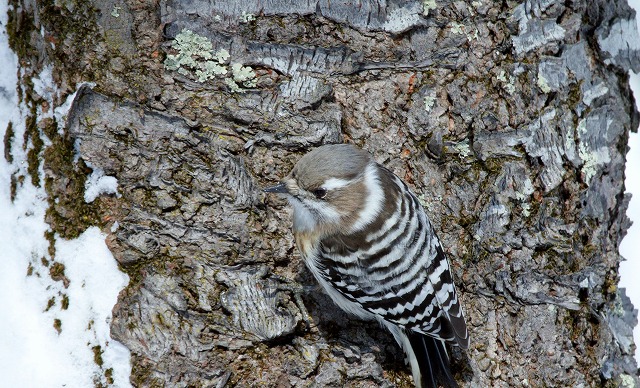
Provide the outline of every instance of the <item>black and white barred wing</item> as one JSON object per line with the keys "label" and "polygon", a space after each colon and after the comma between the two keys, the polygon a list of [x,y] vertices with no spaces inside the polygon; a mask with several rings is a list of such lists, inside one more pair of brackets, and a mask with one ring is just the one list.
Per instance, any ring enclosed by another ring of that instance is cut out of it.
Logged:
{"label": "black and white barred wing", "polygon": [[320,272],[326,281],[347,300],[380,318],[403,328],[429,335],[466,348],[469,340],[461,306],[454,286],[447,259],[428,219],[417,199],[402,181],[389,172],[387,179],[395,184],[396,190],[385,196],[387,201],[392,201],[387,208],[393,209],[392,214],[385,215],[375,233],[330,236],[321,242],[319,256]]}
{"label": "black and white barred wing", "polygon": [[429,274],[427,278],[429,290],[433,290],[435,296],[428,306],[426,304],[420,307],[427,311],[432,307],[433,311],[430,318],[425,318],[421,321],[416,323],[415,327],[409,327],[416,331],[435,336],[444,340],[458,345],[465,349],[469,346],[469,337],[461,305],[455,289],[452,277],[450,271],[448,261],[440,245],[436,246],[436,255],[433,261],[433,273],[431,268],[427,270]]}

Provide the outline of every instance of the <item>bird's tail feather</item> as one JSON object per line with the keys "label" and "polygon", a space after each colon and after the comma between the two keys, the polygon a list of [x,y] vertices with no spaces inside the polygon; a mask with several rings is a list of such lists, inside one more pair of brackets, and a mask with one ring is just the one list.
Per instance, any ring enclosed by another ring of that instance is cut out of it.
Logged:
{"label": "bird's tail feather", "polygon": [[449,388],[457,388],[458,386],[450,370],[449,358],[443,343],[441,340],[412,331],[408,331],[406,334],[413,350],[420,370],[422,388],[437,387],[442,386]]}
{"label": "bird's tail feather", "polygon": [[458,388],[458,385],[452,375],[450,369],[449,358],[444,345],[443,341],[420,333],[409,330],[404,330],[390,323],[383,322],[393,335],[397,342],[401,345],[405,352],[411,368],[416,387],[423,388],[437,388],[441,386],[448,388]]}

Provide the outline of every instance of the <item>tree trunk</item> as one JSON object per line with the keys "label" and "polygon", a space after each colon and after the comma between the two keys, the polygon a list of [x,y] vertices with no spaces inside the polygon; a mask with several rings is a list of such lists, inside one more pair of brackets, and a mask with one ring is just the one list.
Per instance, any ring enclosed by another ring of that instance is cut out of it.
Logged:
{"label": "tree trunk", "polygon": [[[392,336],[376,324],[348,317],[320,291],[295,250],[286,202],[263,194],[260,189],[286,175],[300,155],[320,144],[350,142],[362,147],[413,187],[429,214],[449,256],[469,323],[471,342],[468,352],[452,349],[453,372],[463,387],[638,385],[632,333],[637,314],[618,284],[619,243],[630,223],[625,215],[629,196],[624,194],[624,166],[629,130],[638,127],[638,117],[628,84],[627,70],[640,71],[640,49],[634,13],[624,1],[531,2],[381,1],[204,1],[13,1],[9,29],[12,47],[20,54],[25,98],[33,109],[34,130],[26,131],[35,150],[32,166],[44,165],[50,204],[47,221],[63,237],[72,238],[92,224],[111,232],[108,243],[120,266],[132,279],[114,309],[112,336],[132,350],[133,386],[351,386],[412,387],[410,373]],[[57,131],[55,118],[37,117],[43,100],[28,80],[49,65],[60,92],[59,105],[84,82],[73,103],[64,131]],[[89,205],[84,200],[86,174],[99,170],[118,179],[120,196],[103,195]]]}

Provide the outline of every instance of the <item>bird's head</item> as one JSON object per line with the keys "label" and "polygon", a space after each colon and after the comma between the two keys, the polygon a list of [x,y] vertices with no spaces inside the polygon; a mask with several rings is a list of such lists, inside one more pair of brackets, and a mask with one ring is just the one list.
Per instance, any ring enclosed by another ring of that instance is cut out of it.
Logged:
{"label": "bird's head", "polygon": [[294,209],[294,230],[299,232],[322,230],[329,232],[353,230],[365,213],[380,207],[383,195],[377,175],[376,164],[367,152],[348,144],[328,145],[317,148],[303,156],[288,175],[278,185],[264,189],[265,192],[285,194]]}

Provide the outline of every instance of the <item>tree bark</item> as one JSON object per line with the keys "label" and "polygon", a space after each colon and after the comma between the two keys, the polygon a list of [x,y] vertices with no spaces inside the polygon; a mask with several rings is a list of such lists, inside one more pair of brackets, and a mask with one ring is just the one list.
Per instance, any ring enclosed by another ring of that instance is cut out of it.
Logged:
{"label": "tree bark", "polygon": [[[33,166],[44,165],[50,204],[47,220],[58,234],[70,239],[92,224],[111,232],[108,243],[116,259],[132,280],[115,307],[111,335],[132,350],[133,386],[368,386],[413,386],[400,349],[380,326],[346,316],[320,291],[295,250],[290,229],[290,212],[284,201],[263,195],[260,189],[286,175],[300,155],[320,144],[350,142],[367,149],[418,193],[441,238],[464,303],[472,342],[467,352],[452,349],[454,375],[463,386],[631,386],[639,384],[632,335],[637,313],[618,284],[619,244],[629,224],[625,213],[630,196],[624,194],[624,165],[629,131],[638,127],[638,116],[628,84],[627,70],[640,71],[640,49],[634,14],[625,1],[525,2],[392,1],[320,2],[254,1],[71,1],[11,0],[10,42],[21,58],[24,98],[33,109],[34,130],[27,132],[34,150]],[[56,131],[56,118],[37,116],[42,101],[29,78],[52,66],[61,104],[81,85],[63,131]],[[97,168],[118,179],[120,196],[102,196],[89,205],[82,199],[86,175]]]}

